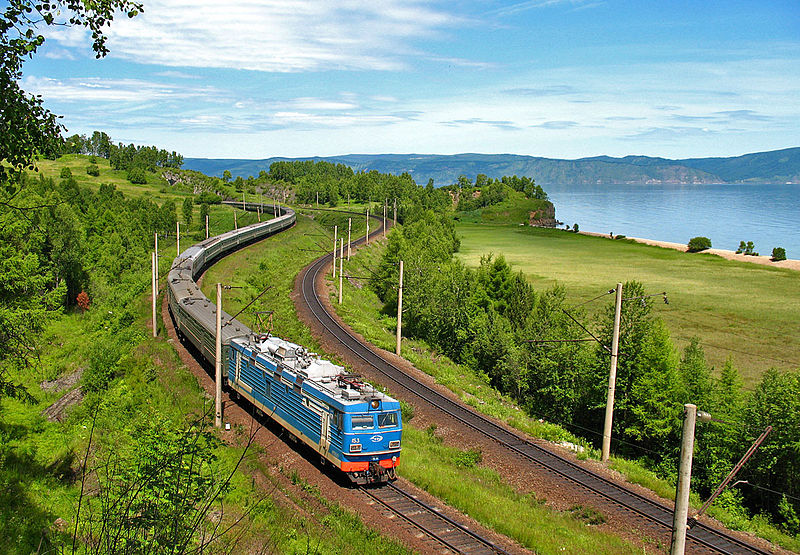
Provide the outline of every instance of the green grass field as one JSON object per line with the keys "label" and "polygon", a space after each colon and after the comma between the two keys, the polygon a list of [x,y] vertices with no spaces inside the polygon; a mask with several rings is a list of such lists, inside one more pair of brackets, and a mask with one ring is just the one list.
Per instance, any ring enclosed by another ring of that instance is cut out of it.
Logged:
{"label": "green grass field", "polygon": [[[750,387],[767,368],[800,368],[800,320],[796,317],[800,303],[800,274],[791,270],[725,260],[715,255],[682,253],[675,250],[570,233],[564,231],[517,226],[458,223],[457,228],[461,241],[461,251],[456,255],[469,265],[476,266],[485,253],[502,254],[515,270],[522,270],[537,289],[546,289],[558,283],[567,288],[568,298],[576,304],[589,300],[614,287],[617,282],[640,280],[651,293],[668,292],[669,304],[655,303],[654,314],[666,321],[676,345],[683,347],[693,335],[701,338],[708,361],[718,368],[731,356]],[[613,302],[613,295],[586,305],[589,310],[602,311]]]}

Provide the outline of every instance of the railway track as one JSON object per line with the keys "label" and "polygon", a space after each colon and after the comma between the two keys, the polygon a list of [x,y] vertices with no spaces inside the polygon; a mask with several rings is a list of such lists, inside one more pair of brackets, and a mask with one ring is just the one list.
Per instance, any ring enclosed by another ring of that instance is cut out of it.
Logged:
{"label": "railway track", "polygon": [[475,555],[509,554],[489,540],[443,514],[437,508],[422,501],[413,494],[395,483],[390,483],[381,487],[375,488],[368,488],[362,487],[361,491],[371,499],[385,508],[389,511],[420,530],[428,536],[441,544],[449,551],[453,553]]}
{"label": "railway track", "polygon": [[[359,359],[397,386],[415,396],[435,409],[445,413],[461,424],[495,441],[519,458],[546,470],[598,497],[606,504],[610,503],[627,511],[643,524],[662,533],[669,533],[672,526],[672,509],[641,495],[539,445],[440,393],[397,367],[364,344],[330,314],[322,302],[317,286],[321,273],[331,259],[329,254],[317,259],[304,270],[301,280],[302,300],[325,331],[338,341],[347,354]],[[734,554],[766,554],[771,553],[722,531],[699,522],[686,534],[691,551]],[[375,237],[382,232],[379,229],[369,236]],[[364,243],[363,237],[353,244]]]}

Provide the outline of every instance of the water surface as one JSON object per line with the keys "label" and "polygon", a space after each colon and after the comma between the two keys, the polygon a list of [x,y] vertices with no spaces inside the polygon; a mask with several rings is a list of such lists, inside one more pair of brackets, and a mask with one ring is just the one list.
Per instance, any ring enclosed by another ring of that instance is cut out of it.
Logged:
{"label": "water surface", "polygon": [[713,248],[736,250],[740,241],[753,241],[757,252],[763,255],[770,255],[774,247],[785,247],[788,258],[800,259],[800,234],[796,228],[800,219],[800,185],[775,184],[737,185],[549,185],[544,187],[556,209],[556,218],[571,226],[577,222],[582,231],[621,234],[628,236],[661,240],[686,244],[691,237],[705,236],[711,239]]}

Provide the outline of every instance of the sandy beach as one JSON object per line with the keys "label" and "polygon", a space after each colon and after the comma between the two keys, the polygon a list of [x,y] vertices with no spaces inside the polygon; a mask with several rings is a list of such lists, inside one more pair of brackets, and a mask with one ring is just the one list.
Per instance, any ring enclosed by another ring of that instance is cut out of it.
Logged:
{"label": "sandy beach", "polygon": [[[800,260],[790,259],[777,262],[772,262],[770,256],[754,256],[738,254],[731,250],[717,249],[712,248],[702,252],[713,254],[727,259],[782,268],[786,268],[800,272]],[[687,251],[687,245],[683,244],[642,238],[630,237],[625,237],[636,242],[665,248],[669,248],[685,252]],[[609,238],[608,234],[580,231],[581,234],[592,236]]]}

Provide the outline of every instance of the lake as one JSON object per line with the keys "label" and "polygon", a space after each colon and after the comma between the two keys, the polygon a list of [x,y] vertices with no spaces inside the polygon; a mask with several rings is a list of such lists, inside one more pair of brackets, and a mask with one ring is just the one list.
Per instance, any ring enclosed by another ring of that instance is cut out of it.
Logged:
{"label": "lake", "polygon": [[800,259],[800,234],[797,227],[800,220],[800,185],[771,184],[747,185],[740,184],[720,185],[549,185],[544,187],[555,207],[557,219],[571,226],[577,222],[581,231],[621,234],[628,236],[683,243],[696,236],[704,236],[710,239],[714,248],[737,250],[740,241],[753,241],[756,251],[763,255],[771,255],[773,247],[785,247],[788,258]]}

